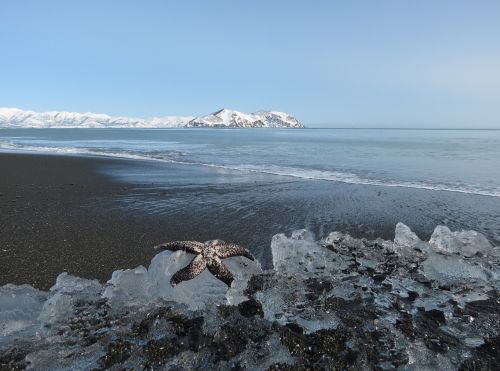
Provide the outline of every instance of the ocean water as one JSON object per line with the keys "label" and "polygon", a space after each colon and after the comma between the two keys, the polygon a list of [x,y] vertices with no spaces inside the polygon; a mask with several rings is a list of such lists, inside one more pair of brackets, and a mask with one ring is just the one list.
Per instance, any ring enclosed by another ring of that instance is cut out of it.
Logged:
{"label": "ocean water", "polygon": [[500,197],[500,131],[484,130],[403,130],[357,129],[187,129],[142,130],[138,129],[0,129],[0,151],[39,152],[104,156],[201,166],[209,168],[233,170],[249,175],[272,174],[288,178],[311,179],[348,183],[457,192]]}

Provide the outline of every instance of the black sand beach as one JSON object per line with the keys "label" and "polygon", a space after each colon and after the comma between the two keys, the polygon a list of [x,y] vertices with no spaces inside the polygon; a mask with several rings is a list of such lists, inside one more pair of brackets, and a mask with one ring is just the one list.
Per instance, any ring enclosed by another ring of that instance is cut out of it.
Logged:
{"label": "black sand beach", "polygon": [[129,218],[120,219],[106,215],[99,206],[99,199],[127,193],[126,187],[94,172],[95,163],[107,163],[111,161],[82,158],[2,154],[0,158],[1,183],[0,188],[0,205],[2,211],[0,217],[0,258],[1,264],[0,283],[30,283],[37,287],[46,289],[52,285],[56,276],[63,271],[101,279],[107,279],[111,269],[140,264],[144,261],[144,255],[140,253],[141,247],[151,245],[153,236],[140,231],[140,227],[135,229]]}
{"label": "black sand beach", "polygon": [[444,224],[453,229],[473,229],[485,234],[492,242],[500,242],[500,198],[465,194],[392,187],[364,186],[325,181],[316,181],[224,171],[204,167],[100,158],[18,154],[0,154],[0,285],[8,283],[28,283],[42,289],[48,289],[63,270],[78,276],[106,281],[114,270],[148,264],[154,253],[152,246],[162,241],[184,239],[205,240],[219,238],[238,242],[248,247],[266,267],[270,261],[269,241],[274,234],[307,227],[319,238],[334,230],[348,232],[357,237],[374,237],[392,238],[395,224],[400,220],[408,225],[423,239],[428,238],[437,224]]}

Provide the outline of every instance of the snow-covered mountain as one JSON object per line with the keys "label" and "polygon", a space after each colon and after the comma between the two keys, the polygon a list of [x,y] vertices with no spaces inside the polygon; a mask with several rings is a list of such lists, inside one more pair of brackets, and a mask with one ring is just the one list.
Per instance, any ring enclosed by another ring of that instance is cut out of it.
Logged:
{"label": "snow-covered mountain", "polygon": [[209,115],[196,117],[190,116],[177,116],[155,117],[148,119],[113,116],[105,114],[50,111],[41,113],[13,108],[0,108],[0,127],[15,128],[161,128],[196,127],[209,127],[213,128],[224,127],[240,127],[245,128],[256,127],[299,128],[304,127],[292,116],[283,112],[263,111],[249,114],[227,109],[221,110]]}
{"label": "snow-covered mountain", "polygon": [[180,117],[174,116],[160,117],[156,117],[148,119],[110,116],[105,114],[51,111],[41,113],[13,108],[0,108],[0,127],[19,128],[23,128],[27,127],[32,128],[159,128],[182,127],[188,122],[193,119],[193,116]]}
{"label": "snow-covered mountain", "polygon": [[297,119],[287,113],[274,111],[261,111],[250,114],[246,114],[238,111],[226,109],[221,110],[205,116],[200,116],[193,119],[187,124],[187,127],[219,127],[262,128],[301,128],[304,126],[299,123]]}

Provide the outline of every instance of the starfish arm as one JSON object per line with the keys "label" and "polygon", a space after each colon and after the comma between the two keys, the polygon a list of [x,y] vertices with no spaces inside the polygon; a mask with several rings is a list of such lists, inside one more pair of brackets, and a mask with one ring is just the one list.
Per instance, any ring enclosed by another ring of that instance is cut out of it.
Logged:
{"label": "starfish arm", "polygon": [[203,247],[203,243],[195,241],[175,241],[173,242],[169,242],[165,243],[155,246],[155,249],[160,249],[165,250],[176,251],[181,250],[189,253],[196,254],[200,254]]}
{"label": "starfish arm", "polygon": [[222,258],[227,258],[237,256],[243,256],[253,261],[255,259],[251,253],[245,248],[239,245],[232,243],[228,243],[224,242],[217,245],[216,249],[218,257]]}
{"label": "starfish arm", "polygon": [[170,280],[170,285],[174,286],[183,281],[190,280],[194,278],[203,272],[206,267],[206,263],[201,255],[196,255],[192,260],[187,266],[180,270],[175,273]]}
{"label": "starfish arm", "polygon": [[207,266],[208,270],[218,279],[225,283],[226,284],[230,287],[233,280],[234,279],[232,274],[224,264],[223,264],[219,259],[211,261]]}

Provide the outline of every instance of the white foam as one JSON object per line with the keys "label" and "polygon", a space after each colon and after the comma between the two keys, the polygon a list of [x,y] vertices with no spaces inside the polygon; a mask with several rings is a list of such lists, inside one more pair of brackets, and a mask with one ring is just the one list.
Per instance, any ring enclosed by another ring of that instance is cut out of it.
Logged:
{"label": "white foam", "polygon": [[96,148],[41,146],[37,145],[23,145],[5,141],[0,141],[0,152],[33,153],[48,153],[119,158],[144,161],[150,161],[188,165],[206,166],[214,168],[252,173],[259,173],[303,179],[331,181],[352,184],[407,188],[461,193],[495,197],[500,197],[500,189],[483,189],[479,187],[470,185],[463,185],[459,187],[436,183],[396,181],[365,178],[353,173],[338,171],[271,165],[263,165],[241,164],[233,165],[186,161],[170,158],[168,153],[162,154],[152,154],[119,150],[109,151]]}

